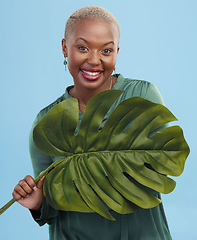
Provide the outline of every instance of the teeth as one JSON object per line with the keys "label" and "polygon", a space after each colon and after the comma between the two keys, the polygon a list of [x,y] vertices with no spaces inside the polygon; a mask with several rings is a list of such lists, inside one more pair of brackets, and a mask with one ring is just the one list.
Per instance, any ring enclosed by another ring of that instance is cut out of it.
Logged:
{"label": "teeth", "polygon": [[86,74],[92,76],[96,76],[100,74],[100,72],[91,72],[83,70],[82,71]]}

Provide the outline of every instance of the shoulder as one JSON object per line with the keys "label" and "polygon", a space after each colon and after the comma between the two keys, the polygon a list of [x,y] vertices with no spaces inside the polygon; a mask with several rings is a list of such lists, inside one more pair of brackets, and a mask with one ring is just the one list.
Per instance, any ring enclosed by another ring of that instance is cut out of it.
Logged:
{"label": "shoulder", "polygon": [[148,81],[144,80],[135,79],[129,78],[125,78],[120,74],[118,77],[117,81],[117,85],[118,89],[120,89],[124,90],[124,94],[123,94],[125,99],[133,97],[141,97],[146,99],[157,103],[164,104],[164,101],[159,91],[155,85]]}
{"label": "shoulder", "polygon": [[150,86],[151,88],[152,83],[148,82],[150,81],[135,79],[129,78],[125,78],[126,87],[125,90],[128,91],[135,93],[133,94],[141,95],[141,96],[146,94],[146,92],[149,88]]}
{"label": "shoulder", "polygon": [[64,94],[58,98],[53,102],[51,103],[40,111],[38,114],[43,115],[44,115],[51,109],[56,105],[64,100]]}
{"label": "shoulder", "polygon": [[125,91],[135,91],[137,94],[137,92],[142,93],[142,90],[144,90],[148,89],[150,85],[153,85],[149,82],[144,80],[133,79],[131,78],[127,78],[123,77],[120,73],[119,75],[116,76],[118,76],[117,81],[115,85],[116,88],[123,89]]}
{"label": "shoulder", "polygon": [[45,115],[48,111],[49,111],[55,106],[69,97],[67,95],[69,94],[66,92],[58,98],[47,106],[40,111],[37,115],[33,125],[35,126]]}

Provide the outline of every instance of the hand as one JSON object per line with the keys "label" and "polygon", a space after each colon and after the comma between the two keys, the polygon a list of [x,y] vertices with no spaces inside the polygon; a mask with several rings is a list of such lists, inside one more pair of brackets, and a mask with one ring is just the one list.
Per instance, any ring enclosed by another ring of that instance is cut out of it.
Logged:
{"label": "hand", "polygon": [[19,181],[19,182],[14,189],[12,196],[16,199],[18,203],[27,208],[33,210],[40,210],[41,207],[43,202],[44,197],[43,194],[43,183],[45,176],[40,179],[37,183],[38,184],[35,183],[33,178],[29,175],[27,175],[24,179]]}

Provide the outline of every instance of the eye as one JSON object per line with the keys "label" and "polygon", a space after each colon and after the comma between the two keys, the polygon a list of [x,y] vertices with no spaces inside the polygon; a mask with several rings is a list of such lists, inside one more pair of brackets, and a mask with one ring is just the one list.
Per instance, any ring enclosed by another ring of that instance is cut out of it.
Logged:
{"label": "eye", "polygon": [[78,46],[78,49],[83,52],[86,51],[88,51],[88,48],[85,46]]}
{"label": "eye", "polygon": [[113,52],[113,50],[111,49],[103,49],[102,52],[103,53],[108,55],[109,54]]}

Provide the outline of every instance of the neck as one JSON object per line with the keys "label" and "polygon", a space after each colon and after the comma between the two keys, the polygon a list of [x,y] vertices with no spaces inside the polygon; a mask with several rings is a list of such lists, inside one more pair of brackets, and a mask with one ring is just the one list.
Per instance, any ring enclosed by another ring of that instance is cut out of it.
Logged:
{"label": "neck", "polygon": [[106,86],[103,86],[98,89],[91,89],[83,88],[82,86],[76,85],[75,85],[73,89],[70,90],[70,95],[78,99],[79,105],[80,106],[85,110],[85,108],[89,100],[95,95],[103,91],[110,89],[112,89],[113,85],[114,78],[113,80],[112,76],[107,83]]}

